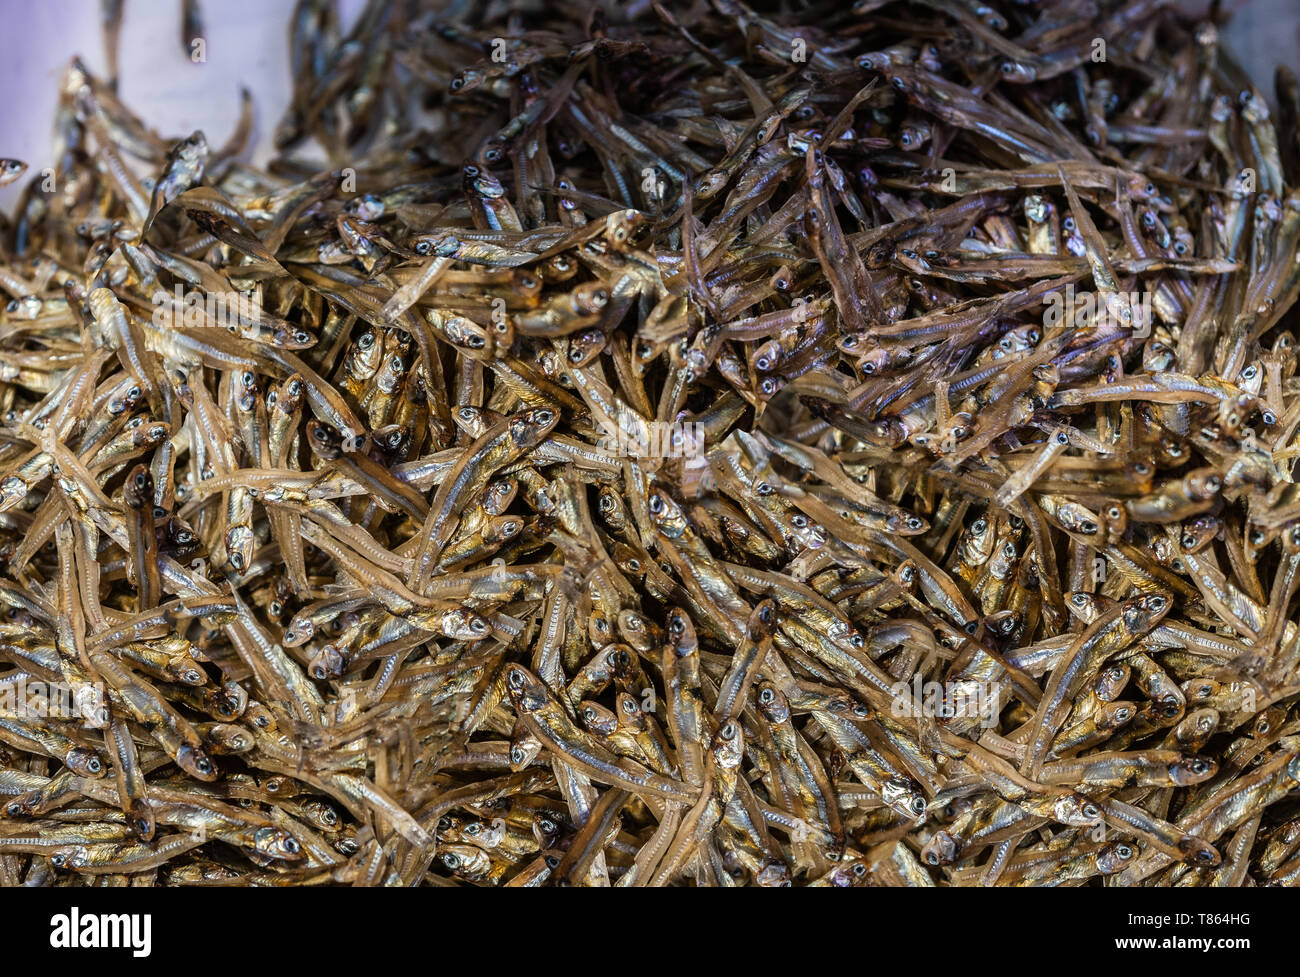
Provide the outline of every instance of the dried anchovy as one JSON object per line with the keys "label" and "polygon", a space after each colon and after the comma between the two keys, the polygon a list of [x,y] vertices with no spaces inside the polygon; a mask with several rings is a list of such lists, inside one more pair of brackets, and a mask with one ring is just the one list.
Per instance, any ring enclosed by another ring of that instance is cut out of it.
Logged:
{"label": "dried anchovy", "polygon": [[[371,1],[347,30],[330,0],[300,0],[289,25],[293,95],[266,171],[244,163],[253,100],[227,143],[160,138],[116,97],[118,3],[103,5],[111,78],[72,63],[60,89],[55,160],[0,226],[0,661],[0,881],[6,884],[316,885],[1291,885],[1300,874],[1299,626],[1289,617],[1300,582],[1300,507],[1292,487],[1300,413],[1291,312],[1300,284],[1295,76],[1278,70],[1279,127],[1210,24],[1189,22],[1157,0],[1055,6],[861,0],[770,18],[735,0],[671,9]],[[185,4],[184,43],[203,40],[197,4]],[[24,178],[25,163],[3,159],[0,185]]]}

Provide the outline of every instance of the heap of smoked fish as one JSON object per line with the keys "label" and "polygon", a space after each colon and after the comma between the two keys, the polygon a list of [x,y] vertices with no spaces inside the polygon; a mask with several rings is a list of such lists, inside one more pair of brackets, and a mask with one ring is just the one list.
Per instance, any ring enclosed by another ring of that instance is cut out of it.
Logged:
{"label": "heap of smoked fish", "polygon": [[822,3],[771,16],[735,0],[593,6],[373,0],[346,26],[330,0],[300,0],[287,27],[293,92],[264,169],[247,163],[255,99],[228,140],[160,136],[118,99],[116,83],[73,61],[61,84],[51,167],[4,159],[0,181],[27,181],[0,241],[0,882],[12,885],[1292,885],[1300,876],[1300,626],[1290,618],[1300,577],[1300,495],[1293,483],[1300,398],[1289,312],[1300,288],[1296,78],[1280,68],[1274,108],[1221,46],[1215,23],[1189,21],[1161,1]]}

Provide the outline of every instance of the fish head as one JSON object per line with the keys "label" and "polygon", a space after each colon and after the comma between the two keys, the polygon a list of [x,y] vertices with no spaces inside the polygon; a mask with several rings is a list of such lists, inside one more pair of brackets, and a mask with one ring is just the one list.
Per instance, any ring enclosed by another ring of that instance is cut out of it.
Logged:
{"label": "fish head", "polygon": [[549,694],[545,684],[534,674],[519,664],[511,664],[505,670],[505,680],[507,692],[517,709],[529,713],[538,711],[547,705]]}
{"label": "fish head", "polygon": [[1217,772],[1218,765],[1214,760],[1198,756],[1187,756],[1171,764],[1168,769],[1169,777],[1174,784],[1180,787],[1189,787],[1207,780]]}

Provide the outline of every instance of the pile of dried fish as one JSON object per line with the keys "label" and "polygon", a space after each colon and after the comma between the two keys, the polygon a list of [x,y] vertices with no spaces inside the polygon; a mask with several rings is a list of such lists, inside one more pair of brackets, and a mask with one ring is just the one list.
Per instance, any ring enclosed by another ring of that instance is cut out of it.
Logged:
{"label": "pile of dried fish", "polygon": [[299,0],[289,27],[294,93],[266,171],[245,164],[253,100],[229,142],[160,138],[79,62],[63,79],[54,158],[1,228],[0,629],[0,881],[6,884],[1003,885],[1290,885],[1300,878],[1300,627],[1288,619],[1300,578],[1300,496],[1292,481],[1300,416],[1294,335],[1283,327],[1300,285],[1295,77],[1279,71],[1280,125],[1207,23],[1189,23],[1158,0],[1070,0],[1058,4],[861,0],[770,18],[737,1],[590,7],[373,0],[347,30],[329,0]]}

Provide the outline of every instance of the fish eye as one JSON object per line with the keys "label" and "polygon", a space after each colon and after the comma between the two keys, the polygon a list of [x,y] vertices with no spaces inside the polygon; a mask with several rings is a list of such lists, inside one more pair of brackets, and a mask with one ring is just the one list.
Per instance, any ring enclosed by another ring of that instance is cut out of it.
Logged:
{"label": "fish eye", "polygon": [[986,521],[984,518],[980,518],[973,523],[970,530],[977,535],[982,534],[987,530],[988,526]]}
{"label": "fish eye", "polygon": [[1096,533],[1098,528],[1096,524],[1089,520],[1084,520],[1079,525],[1079,531],[1085,535],[1091,535]]}
{"label": "fish eye", "polygon": [[206,775],[213,772],[213,764],[205,757],[200,757],[195,762],[195,768],[201,773]]}
{"label": "fish eye", "polygon": [[1277,422],[1277,416],[1270,410],[1266,410],[1262,413],[1261,418],[1262,422],[1267,426],[1274,426]]}
{"label": "fish eye", "polygon": [[1174,243],[1173,248],[1176,254],[1180,256],[1185,255],[1188,249],[1186,243],[1180,240],[1176,240]]}
{"label": "fish eye", "polygon": [[1095,819],[1100,817],[1101,813],[1099,808],[1094,803],[1086,803],[1081,809],[1084,816],[1090,819]]}
{"label": "fish eye", "polygon": [[1209,764],[1205,760],[1199,759],[1191,763],[1190,768],[1194,774],[1202,774],[1208,772],[1209,768]]}
{"label": "fish eye", "polygon": [[850,638],[850,644],[856,648],[862,648],[865,644],[865,640],[861,633],[855,632]]}
{"label": "fish eye", "polygon": [[521,669],[516,668],[510,670],[507,679],[507,683],[510,688],[517,690],[522,689],[526,683]]}
{"label": "fish eye", "polygon": [[769,688],[764,688],[759,692],[758,699],[761,704],[771,704],[775,699],[775,694],[773,690]]}
{"label": "fish eye", "polygon": [[965,623],[964,628],[965,632],[970,635],[974,635],[978,629],[978,621],[972,620]]}
{"label": "fish eye", "polygon": [[797,528],[805,528],[808,522],[806,517],[797,514],[791,518],[792,524]]}
{"label": "fish eye", "polygon": [[515,746],[510,749],[510,760],[514,763],[518,764],[523,762],[525,759],[525,752],[522,748]]}
{"label": "fish eye", "polygon": [[853,714],[861,718],[866,718],[870,716],[870,709],[865,705],[859,703],[855,703],[852,709]]}
{"label": "fish eye", "polygon": [[449,852],[443,854],[442,859],[445,866],[449,869],[454,871],[461,866],[461,858],[454,853]]}
{"label": "fish eye", "polygon": [[926,802],[924,798],[918,796],[913,799],[910,805],[912,811],[919,815],[924,813],[926,809]]}
{"label": "fish eye", "polygon": [[734,738],[736,734],[736,729],[733,722],[727,722],[719,731],[719,736],[724,740],[730,740]]}
{"label": "fish eye", "polygon": [[923,520],[915,516],[910,516],[906,521],[906,525],[911,529],[920,529],[923,524]]}
{"label": "fish eye", "polygon": [[767,496],[773,494],[773,489],[771,485],[765,481],[763,482],[759,482],[755,487],[756,492],[761,496]]}
{"label": "fish eye", "polygon": [[653,514],[659,514],[664,508],[664,503],[661,497],[656,494],[651,496],[648,502],[648,509]]}

